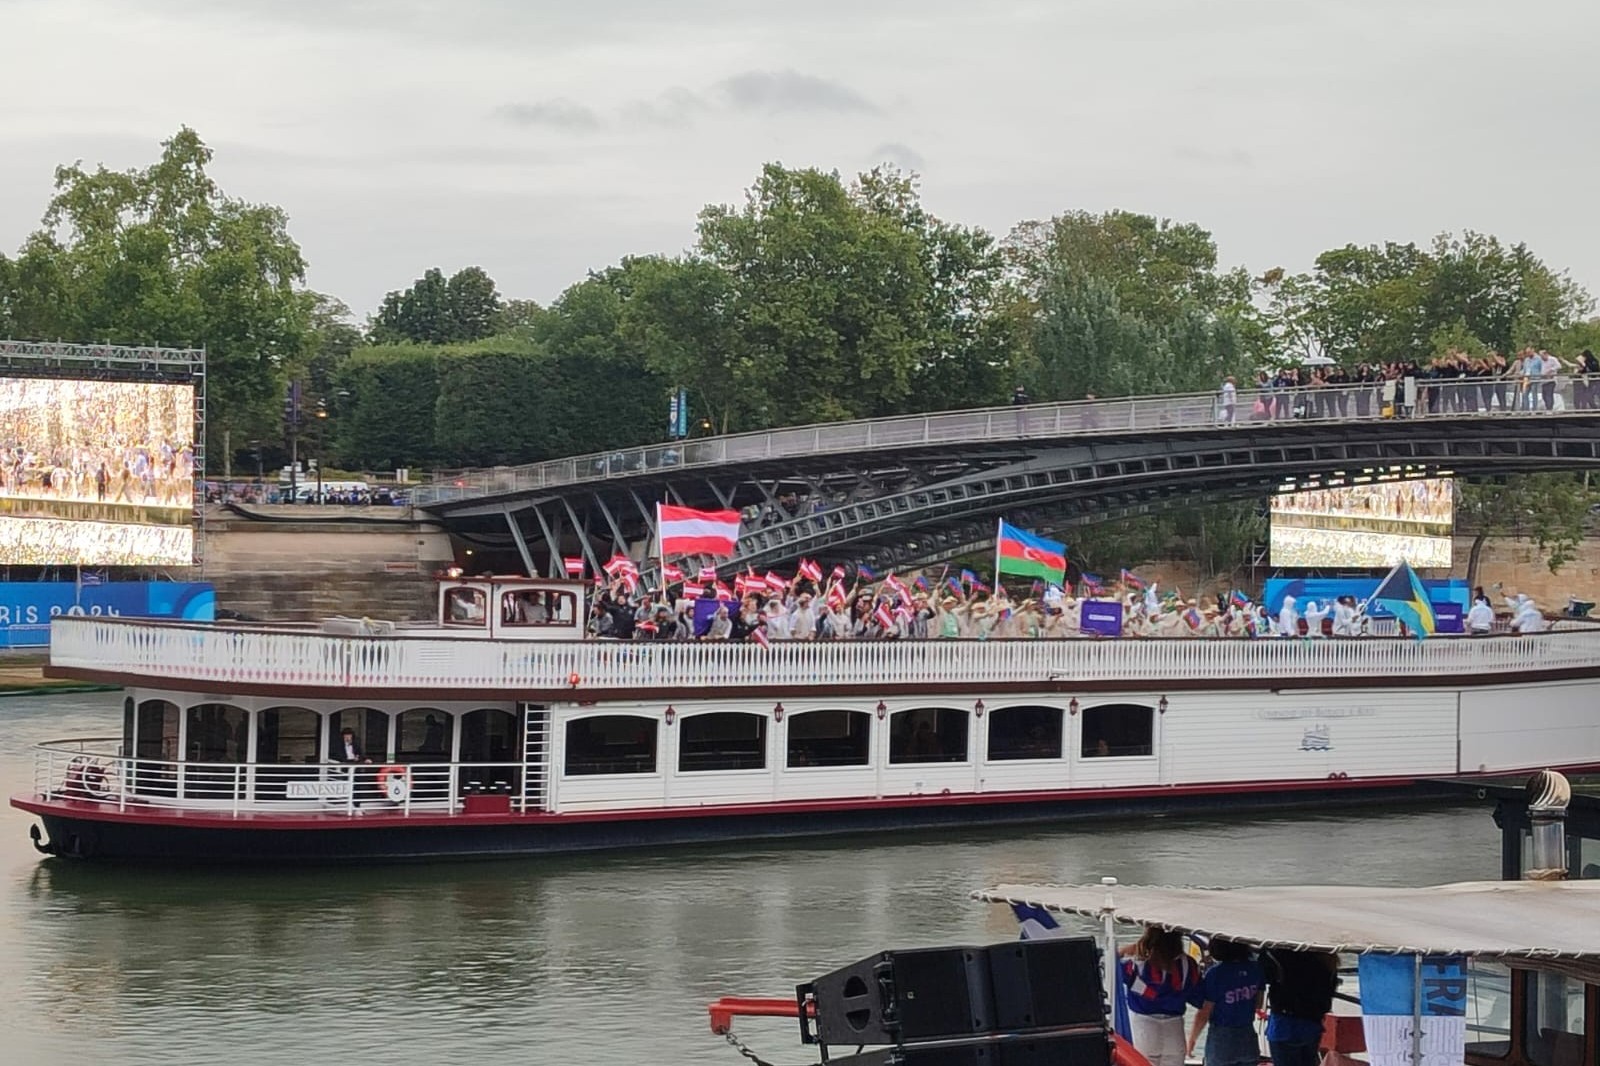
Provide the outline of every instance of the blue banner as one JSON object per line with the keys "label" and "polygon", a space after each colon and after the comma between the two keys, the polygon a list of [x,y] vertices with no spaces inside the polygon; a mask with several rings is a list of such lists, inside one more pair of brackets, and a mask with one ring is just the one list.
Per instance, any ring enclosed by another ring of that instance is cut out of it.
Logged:
{"label": "blue banner", "polygon": [[[1459,1066],[1464,1062],[1465,1028],[1468,988],[1464,956],[1423,956],[1419,968],[1416,955],[1362,954],[1358,959],[1359,986],[1364,1030],[1369,1060],[1375,1066]],[[1420,1063],[1413,1058],[1414,1050],[1420,1052]],[[1413,1021],[1421,1017],[1420,1032]]]}
{"label": "blue banner", "polygon": [[48,645],[50,619],[60,615],[78,615],[168,619],[182,621],[207,622],[215,620],[215,588],[208,583],[151,582],[118,582],[98,583],[88,580],[82,583],[66,582],[0,583],[0,648],[43,647]]}
{"label": "blue banner", "polygon": [[1109,637],[1118,637],[1122,635],[1123,619],[1123,605],[1119,600],[1091,600],[1080,601],[1080,618],[1079,627],[1081,631]]}

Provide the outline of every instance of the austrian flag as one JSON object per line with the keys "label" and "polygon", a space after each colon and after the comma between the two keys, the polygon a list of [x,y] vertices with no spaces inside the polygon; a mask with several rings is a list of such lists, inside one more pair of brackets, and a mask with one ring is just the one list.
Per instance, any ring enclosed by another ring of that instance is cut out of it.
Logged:
{"label": "austrian flag", "polygon": [[740,526],[739,512],[732,510],[707,512],[658,503],[658,528],[661,554],[697,554],[726,557],[734,554]]}

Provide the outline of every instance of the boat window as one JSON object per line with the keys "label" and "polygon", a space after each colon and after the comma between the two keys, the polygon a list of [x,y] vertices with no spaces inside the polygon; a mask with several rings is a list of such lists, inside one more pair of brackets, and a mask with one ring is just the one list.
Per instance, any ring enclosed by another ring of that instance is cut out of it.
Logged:
{"label": "boat window", "polygon": [[815,767],[864,766],[870,763],[870,742],[871,716],[866,712],[842,710],[820,710],[791,714],[787,727],[787,767]]}
{"label": "boat window", "polygon": [[533,626],[573,626],[576,615],[576,598],[572,592],[541,589],[525,589],[503,593],[501,599],[501,621],[504,626],[512,627]]}
{"label": "boat window", "polygon": [[766,716],[746,712],[715,712],[685,716],[680,722],[679,749],[679,772],[764,769],[766,763]]}
{"label": "boat window", "polygon": [[1470,961],[1467,969],[1468,989],[1466,1027],[1466,1052],[1468,1056],[1488,1058],[1506,1058],[1511,1052],[1511,1022],[1512,998],[1510,969],[1506,965],[1490,962]]}
{"label": "boat window", "polygon": [[455,587],[446,590],[442,622],[448,625],[461,626],[483,626],[486,622],[486,597],[483,590],[471,587]]}
{"label": "boat window", "polygon": [[248,743],[248,713],[242,708],[226,704],[207,703],[190,707],[187,712],[185,745],[187,761],[199,763],[242,763],[247,761]]}
{"label": "boat window", "polygon": [[259,712],[257,716],[257,744],[255,761],[259,764],[311,764],[319,761],[319,738],[320,716],[314,711],[301,707],[276,707]]}
{"label": "boat window", "polygon": [[402,712],[399,716],[395,748],[397,762],[451,762],[453,717],[444,711],[430,708],[418,708]]}
{"label": "boat window", "polygon": [[344,762],[346,758],[341,739],[342,729],[350,727],[362,757],[379,762],[387,762],[390,758],[390,716],[385,712],[371,708],[344,708],[330,716],[328,743],[328,759],[335,762]]}
{"label": "boat window", "polygon": [[567,723],[565,749],[565,775],[570,776],[610,774],[647,774],[656,772],[658,719],[635,715],[603,715],[572,720]]}
{"label": "boat window", "polygon": [[147,700],[138,704],[133,753],[137,758],[170,762],[178,760],[178,741],[180,710],[175,703],[164,700]]}
{"label": "boat window", "polygon": [[968,711],[944,707],[897,712],[890,717],[890,763],[964,762],[968,753]]}
{"label": "boat window", "polygon": [[1528,971],[1526,984],[1524,1048],[1527,1060],[1533,1066],[1585,1066],[1585,1001],[1586,987],[1582,982],[1560,974],[1540,971]]}
{"label": "boat window", "polygon": [[991,761],[1061,758],[1062,752],[1062,724],[1064,715],[1060,708],[1044,706],[1017,706],[997,709],[990,714],[987,758]]}
{"label": "boat window", "polygon": [[1113,704],[1085,708],[1082,714],[1082,756],[1086,758],[1151,756],[1153,752],[1154,709],[1146,706],[1131,704]]}

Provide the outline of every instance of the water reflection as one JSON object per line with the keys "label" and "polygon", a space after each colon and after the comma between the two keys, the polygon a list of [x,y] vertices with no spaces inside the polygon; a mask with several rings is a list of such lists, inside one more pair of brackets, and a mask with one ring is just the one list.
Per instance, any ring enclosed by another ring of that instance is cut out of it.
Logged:
{"label": "water reflection", "polygon": [[[1405,884],[1497,875],[1497,837],[1485,809],[1436,808],[1341,818],[1295,814],[1245,820],[1140,818],[1089,828],[865,836],[831,841],[473,864],[307,870],[174,871],[41,861],[26,843],[26,817],[0,815],[0,1021],[11,1034],[5,1061],[137,1063],[335,1061],[528,1061],[612,1064],[737,1061],[705,1030],[704,1002],[724,993],[783,994],[800,981],[884,947],[1010,938],[1015,926],[1005,915],[967,900],[971,888],[1000,881],[1081,881],[1112,873],[1126,881],[1220,884],[1306,880]],[[116,713],[114,697],[1,701],[0,782],[8,792],[25,788],[31,771],[22,753],[37,738],[93,731]],[[757,1044],[780,1060],[799,1060],[790,1022],[751,1025]]]}

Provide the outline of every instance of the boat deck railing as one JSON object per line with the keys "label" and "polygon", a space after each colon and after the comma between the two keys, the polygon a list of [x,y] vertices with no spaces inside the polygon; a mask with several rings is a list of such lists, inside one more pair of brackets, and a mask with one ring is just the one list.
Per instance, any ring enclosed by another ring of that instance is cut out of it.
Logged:
{"label": "boat deck railing", "polygon": [[535,770],[520,763],[440,762],[393,764],[199,762],[124,756],[118,738],[84,738],[46,742],[34,748],[34,794],[42,798],[94,803],[121,810],[177,809],[227,815],[326,815],[355,817],[375,813],[431,816],[540,810],[540,790],[524,776]]}
{"label": "boat deck railing", "polygon": [[370,693],[435,689],[542,693],[684,688],[706,690],[731,686],[836,687],[844,683],[879,687],[1068,682],[1159,682],[1368,679],[1379,685],[1397,678],[1515,676],[1600,668],[1600,624],[1563,622],[1557,631],[1523,636],[1309,639],[1062,639],[874,641],[776,641],[772,643],[573,641],[525,642],[415,635],[355,636],[254,627],[191,624],[99,617],[60,617],[52,622],[51,665],[79,676],[158,688],[164,682],[205,682],[236,691],[254,686],[283,690],[357,689]]}

